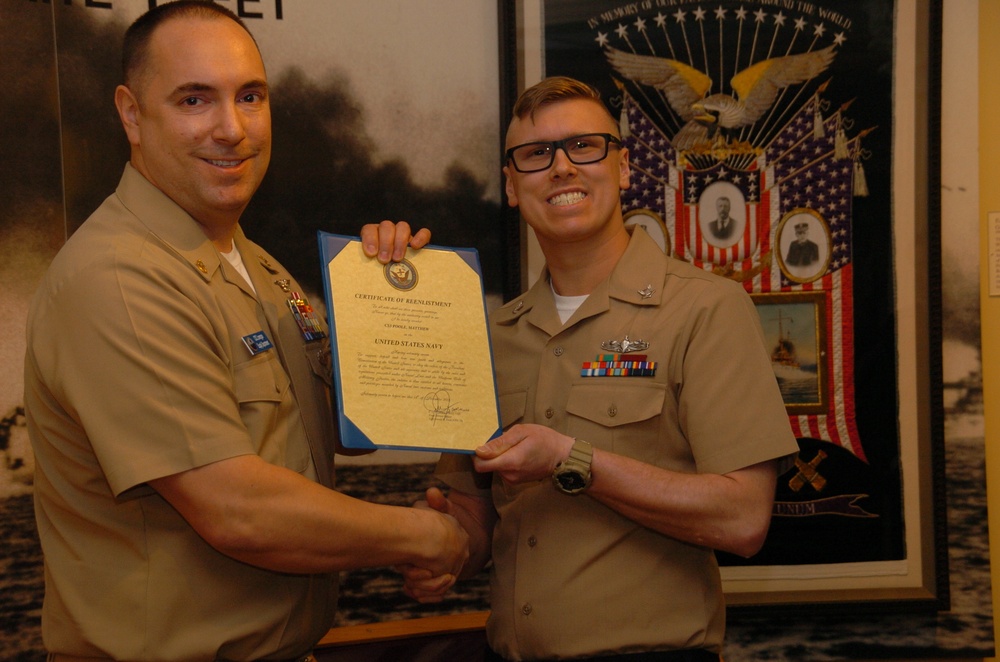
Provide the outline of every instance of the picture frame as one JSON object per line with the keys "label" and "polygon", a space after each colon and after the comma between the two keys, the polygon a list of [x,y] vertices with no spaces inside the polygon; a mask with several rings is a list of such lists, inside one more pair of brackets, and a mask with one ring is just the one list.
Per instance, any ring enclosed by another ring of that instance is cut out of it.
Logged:
{"label": "picture frame", "polygon": [[[268,173],[241,221],[251,239],[267,248],[295,277],[317,308],[323,305],[317,229],[356,235],[364,223],[397,220],[432,229],[437,243],[474,248],[489,259],[483,274],[491,306],[521,292],[516,218],[502,212],[498,151],[497,18],[495,7],[456,0],[435,3],[433,9],[410,2],[394,7],[388,22],[386,8],[360,1],[331,3],[240,2],[223,3],[247,24],[262,52],[268,73],[274,139]],[[21,259],[5,265],[20,286],[7,289],[9,325],[19,331],[7,356],[17,361],[3,367],[19,376],[24,351],[15,351],[35,287],[58,248],[115,189],[130,150],[113,104],[115,87],[121,82],[121,42],[127,26],[155,3],[143,1],[89,2],[10,3],[0,27],[12,52],[25,53],[1,63],[15,91],[14,110],[6,115],[5,146],[8,150],[6,192],[12,197],[1,222],[20,245]],[[463,597],[417,609],[402,594],[400,574],[389,569],[343,573],[339,618],[349,622],[483,609],[485,578],[472,579],[454,592]],[[428,469],[437,454],[401,451],[380,456],[366,472],[380,472],[380,481],[355,480],[358,496],[409,507],[433,481]],[[40,550],[21,534],[26,573],[11,576],[7,585],[25,587],[14,596],[22,642],[41,641],[38,621],[43,588]],[[4,424],[15,436],[27,493],[33,461],[24,421],[23,387],[14,379]],[[36,530],[29,494],[0,500],[9,503],[5,521],[19,532]],[[350,463],[374,459],[372,454],[338,456],[338,487],[346,486]],[[386,593],[403,597],[398,601],[381,599]],[[29,508],[14,509],[27,495]]]}
{"label": "picture frame", "polygon": [[[788,212],[779,223],[776,233],[778,252],[777,256],[781,270],[789,280],[799,283],[807,283],[815,281],[827,271],[832,254],[832,239],[829,226],[821,214],[812,209],[795,209]],[[809,247],[811,251],[798,249],[801,246]]]}
{"label": "picture frame", "polygon": [[824,358],[829,354],[826,319],[827,298],[824,292],[789,292],[785,293],[751,295],[759,314],[767,348],[771,351],[772,364],[786,408],[790,415],[824,413],[829,405],[829,391]]}
{"label": "picture frame", "polygon": [[[672,44],[682,54],[685,42],[699,64],[720,52],[724,23],[745,8],[745,26],[765,15],[777,25],[778,12],[803,37],[837,39],[836,57],[828,87],[814,87],[818,115],[845,117],[843,127],[855,137],[853,157],[856,211],[868,224],[855,223],[847,244],[853,247],[854,287],[850,308],[834,307],[824,297],[822,275],[836,268],[839,228],[812,203],[771,213],[770,256],[757,252],[758,259],[773,259],[777,291],[750,291],[759,310],[785,303],[812,310],[818,328],[835,330],[836,334],[815,333],[816,344],[846,367],[820,378],[814,402],[790,402],[789,416],[801,444],[797,464],[780,477],[771,532],[763,552],[749,561],[719,555],[728,605],[736,610],[766,608],[935,610],[948,608],[949,598],[943,486],[943,415],[941,400],[940,214],[937,129],[940,118],[940,1],[858,3],[849,5],[818,0],[780,8],[773,3],[722,1],[704,10],[694,1],[627,3],[604,0],[501,0],[501,96],[507,118],[519,92],[548,75],[567,75],[597,86],[612,112],[626,118],[626,103],[631,95],[643,109],[656,104],[656,93],[642,99],[642,90],[608,65],[607,46],[650,55],[662,44],[671,22],[688,18],[687,33]],[[806,510],[835,505],[817,498],[795,499],[790,485],[811,485],[801,476],[835,469],[840,461],[863,465],[871,489],[835,495],[840,513],[797,517]],[[860,463],[858,448],[833,458],[825,441],[808,438],[819,412],[843,405],[843,369],[849,370],[854,386],[849,432],[867,452]],[[626,223],[662,224],[668,254],[683,260],[691,254],[690,242],[667,211],[625,208]],[[812,269],[800,264],[788,252],[801,223],[818,247]],[[540,270],[541,258],[529,229],[523,228],[526,283]],[[752,278],[756,275],[735,262],[711,269],[726,277]],[[893,541],[873,557],[842,541],[872,540],[876,546]],[[866,91],[880,67],[884,113]]]}

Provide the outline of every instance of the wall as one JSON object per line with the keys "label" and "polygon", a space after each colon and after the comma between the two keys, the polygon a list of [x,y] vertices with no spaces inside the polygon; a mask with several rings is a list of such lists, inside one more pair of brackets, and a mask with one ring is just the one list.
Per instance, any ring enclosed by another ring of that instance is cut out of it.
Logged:
{"label": "wall", "polygon": [[[1000,606],[1000,593],[996,590],[1000,577],[1000,489],[1000,448],[989,441],[997,436],[1000,425],[1000,319],[1000,299],[989,296],[989,247],[987,239],[987,214],[991,211],[1000,211],[1000,189],[995,185],[1000,179],[1000,156],[996,149],[1000,144],[1000,127],[995,120],[997,106],[1000,102],[1000,79],[996,75],[995,65],[1000,62],[1000,45],[996,38],[1000,25],[1000,4],[992,0],[981,0],[979,4],[978,103],[979,152],[978,157],[979,170],[980,265],[983,385],[984,391],[987,485],[992,575],[993,579],[993,610],[996,615]],[[994,640],[1000,640],[999,620],[994,620]]]}

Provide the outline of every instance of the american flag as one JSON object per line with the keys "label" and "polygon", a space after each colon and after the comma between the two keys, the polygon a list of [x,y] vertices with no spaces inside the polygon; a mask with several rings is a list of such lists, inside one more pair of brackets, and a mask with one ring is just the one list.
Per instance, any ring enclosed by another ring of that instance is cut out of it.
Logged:
{"label": "american flag", "polygon": [[[829,396],[825,413],[789,416],[795,436],[814,438],[839,445],[867,462],[857,431],[855,412],[852,255],[851,250],[852,201],[855,191],[855,178],[863,152],[859,143],[864,132],[847,140],[842,108],[823,118],[821,88],[755,151],[720,159],[693,159],[674,150],[667,135],[626,91],[622,95],[621,118],[633,173],[631,188],[622,195],[623,211],[649,210],[664,220],[673,256],[742,282],[749,293],[818,292],[825,293],[825,372]],[[809,282],[795,282],[778,266],[777,231],[783,218],[799,210],[813,210],[824,220],[829,230],[829,259],[826,271]],[[724,183],[742,197],[743,233],[737,242],[722,249],[703,236],[700,199],[708,187]]]}

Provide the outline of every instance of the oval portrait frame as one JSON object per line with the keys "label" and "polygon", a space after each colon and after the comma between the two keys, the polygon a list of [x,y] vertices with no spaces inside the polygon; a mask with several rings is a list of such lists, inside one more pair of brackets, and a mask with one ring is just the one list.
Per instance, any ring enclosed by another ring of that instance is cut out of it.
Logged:
{"label": "oval portrait frame", "polygon": [[[832,253],[832,239],[828,225],[820,213],[810,208],[796,208],[787,212],[777,226],[775,237],[778,264],[783,274],[791,281],[798,283],[810,283],[824,275],[828,270]],[[790,264],[789,252],[796,241],[796,227],[804,227],[806,240],[816,245],[816,258],[805,264]]]}
{"label": "oval portrait frame", "polygon": [[[713,247],[720,249],[728,249],[740,243],[746,229],[748,220],[746,216],[746,199],[741,189],[731,182],[725,181],[715,181],[707,186],[698,199],[698,210],[699,226],[704,240]],[[732,222],[732,229],[729,235],[724,238],[717,237],[712,230],[711,224],[715,222],[717,215],[717,206],[719,198],[726,198],[730,204],[729,215]]]}

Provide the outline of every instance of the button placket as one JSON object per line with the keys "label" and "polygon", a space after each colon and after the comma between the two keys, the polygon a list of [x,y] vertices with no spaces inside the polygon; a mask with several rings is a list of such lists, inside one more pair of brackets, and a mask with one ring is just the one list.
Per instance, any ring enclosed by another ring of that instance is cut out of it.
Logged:
{"label": "button placket", "polygon": [[[539,392],[552,392],[551,386],[556,383],[554,379],[557,375],[561,374],[561,368],[559,365],[566,354],[565,348],[561,345],[549,346],[546,351],[551,353],[551,356],[555,358],[555,364],[550,360],[546,360],[542,362],[540,380],[538,387]],[[560,410],[550,404],[546,405],[538,401],[536,410],[536,416],[542,417],[547,421],[545,425],[558,426],[557,422],[553,420],[557,418]],[[551,364],[546,368],[545,363]],[[549,384],[543,383],[551,380]]]}

